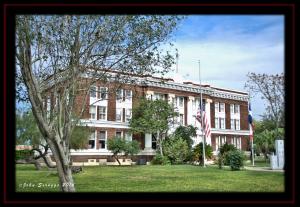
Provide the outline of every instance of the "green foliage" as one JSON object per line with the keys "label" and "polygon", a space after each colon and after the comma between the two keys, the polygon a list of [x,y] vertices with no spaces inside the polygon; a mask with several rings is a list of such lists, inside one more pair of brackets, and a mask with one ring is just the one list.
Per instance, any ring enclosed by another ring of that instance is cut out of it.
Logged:
{"label": "green foliage", "polygon": [[197,128],[191,125],[186,126],[182,126],[182,125],[178,127],[177,127],[174,133],[174,134],[176,137],[180,137],[187,142],[189,149],[190,150],[192,149],[193,139],[191,138],[196,136],[196,132]]}
{"label": "green foliage", "polygon": [[37,126],[35,119],[31,110],[22,113],[18,111],[16,111],[16,144],[19,145],[29,144],[32,145],[37,145],[41,143],[42,137],[40,132]]}
{"label": "green foliage", "polygon": [[163,145],[163,154],[168,157],[168,158],[172,164],[182,164],[187,158],[189,154],[189,150],[188,145],[186,141],[180,137],[176,137],[177,136],[164,140]]}
{"label": "green foliage", "polygon": [[238,150],[237,149],[234,145],[226,143],[225,144],[221,146],[219,151],[218,158],[218,165],[220,169],[224,166],[222,165],[230,165],[230,161],[229,156],[228,157],[229,152],[234,151]]}
{"label": "green foliage", "polygon": [[243,152],[239,150],[232,150],[230,151],[229,151],[227,155],[229,160],[229,164],[231,168],[231,170],[241,170],[239,169],[243,166],[244,156]]}
{"label": "green foliage", "polygon": [[168,130],[169,128],[169,123],[174,117],[178,115],[178,113],[174,112],[174,110],[172,106],[167,103],[169,102],[162,100],[148,100],[144,98],[142,98],[139,103],[139,106],[138,106],[134,108],[133,107],[132,118],[130,122],[131,131],[135,133],[141,133],[139,132],[148,133],[157,133],[158,131],[163,132]]}
{"label": "green foliage", "polygon": [[169,157],[163,156],[160,154],[156,154],[151,161],[151,164],[154,165],[171,165],[171,161],[167,158]]}
{"label": "green foliage", "polygon": [[31,150],[16,150],[15,153],[15,160],[27,159],[28,158],[32,156],[33,156],[33,151]]}
{"label": "green foliage", "polygon": [[125,156],[138,154],[138,153],[140,150],[140,143],[138,141],[134,140],[132,141],[126,141],[125,144],[124,150]]}
{"label": "green foliage", "polygon": [[131,141],[127,141],[118,137],[114,137],[114,138],[108,140],[108,149],[112,151],[114,157],[118,160],[118,154],[124,153],[125,155],[125,156],[137,154],[139,151],[139,143],[135,140]]}
{"label": "green foliage", "polygon": [[[203,164],[203,144],[201,141],[199,144],[194,147],[193,152],[193,160],[199,162],[202,166]],[[211,146],[207,144],[205,144],[205,158],[207,158],[211,159],[213,155],[213,151]]]}
{"label": "green foliage", "polygon": [[81,149],[85,148],[85,147],[88,143],[89,138],[92,132],[91,128],[89,127],[85,127],[77,126],[77,128],[76,126],[72,132],[70,142],[71,140],[70,148],[73,149]]}

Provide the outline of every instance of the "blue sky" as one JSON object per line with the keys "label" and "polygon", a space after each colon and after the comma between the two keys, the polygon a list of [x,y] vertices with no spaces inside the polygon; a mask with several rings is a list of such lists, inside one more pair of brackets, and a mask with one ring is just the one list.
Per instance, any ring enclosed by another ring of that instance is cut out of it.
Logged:
{"label": "blue sky", "polygon": [[[273,74],[284,72],[284,16],[280,15],[190,15],[180,24],[177,30],[174,34],[175,46],[178,50],[179,55],[178,66],[178,73],[186,79],[199,83],[198,60],[201,62],[201,70],[202,82],[216,86],[245,91],[244,86],[247,79],[246,74],[249,72]],[[263,114],[265,107],[260,95],[257,95],[251,99],[254,118],[258,119]]]}

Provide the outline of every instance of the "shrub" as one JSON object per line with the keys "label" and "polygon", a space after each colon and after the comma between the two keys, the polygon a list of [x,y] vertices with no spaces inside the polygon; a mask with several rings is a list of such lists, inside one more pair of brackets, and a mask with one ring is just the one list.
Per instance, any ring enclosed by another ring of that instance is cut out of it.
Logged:
{"label": "shrub", "polygon": [[28,158],[32,156],[33,156],[33,154],[32,150],[17,150],[15,151],[16,155],[15,160],[27,159]]}
{"label": "shrub", "polygon": [[153,158],[151,162],[151,164],[156,165],[170,165],[171,163],[169,159],[165,156],[159,155],[161,154],[156,154]]}
{"label": "shrub", "polygon": [[108,149],[112,151],[113,155],[113,156],[121,166],[118,155],[122,153],[124,153],[126,158],[129,155],[133,155],[138,153],[139,151],[139,143],[135,140],[131,141],[127,141],[118,137],[114,137],[113,139],[109,139],[108,142]]}
{"label": "shrub", "polygon": [[228,153],[232,151],[236,151],[237,149],[234,145],[225,143],[225,144],[221,146],[219,151],[218,158],[218,165],[220,169],[221,169],[223,165],[230,165],[230,161],[228,155]]}
{"label": "shrub", "polygon": [[163,154],[169,159],[172,164],[182,164],[187,158],[189,154],[189,148],[187,143],[186,140],[185,140],[180,137],[179,138],[175,136],[163,141]]}
{"label": "shrub", "polygon": [[[194,147],[193,152],[193,160],[199,162],[202,166],[203,164],[203,144],[201,141],[199,144]],[[205,157],[211,159],[213,155],[213,151],[211,146],[206,144],[205,145]]]}
{"label": "shrub", "polygon": [[231,150],[233,151],[228,152],[228,157],[230,164],[229,164],[231,168],[231,170],[241,170],[239,169],[243,166],[244,156],[243,152],[239,150]]}

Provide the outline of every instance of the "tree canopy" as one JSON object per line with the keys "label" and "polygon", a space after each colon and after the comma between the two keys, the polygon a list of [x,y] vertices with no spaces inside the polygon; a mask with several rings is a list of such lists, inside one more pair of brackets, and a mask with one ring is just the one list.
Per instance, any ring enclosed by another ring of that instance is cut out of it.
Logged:
{"label": "tree canopy", "polygon": [[[29,100],[40,132],[50,147],[56,162],[61,187],[63,191],[74,192],[75,188],[70,167],[71,163],[69,150],[72,132],[79,122],[75,117],[75,108],[78,108],[77,117],[81,118],[85,109],[86,101],[92,85],[99,80],[106,81],[127,82],[132,74],[143,75],[156,73],[161,74],[168,72],[174,61],[171,51],[163,50],[161,46],[168,42],[181,17],[164,15],[43,15],[16,15],[16,95],[19,100]],[[45,103],[48,95],[46,90],[54,96],[50,116]],[[79,95],[85,98],[82,104],[76,103],[76,99]],[[109,71],[118,71],[114,75],[110,75]],[[88,81],[83,82],[83,78],[93,78]]]}

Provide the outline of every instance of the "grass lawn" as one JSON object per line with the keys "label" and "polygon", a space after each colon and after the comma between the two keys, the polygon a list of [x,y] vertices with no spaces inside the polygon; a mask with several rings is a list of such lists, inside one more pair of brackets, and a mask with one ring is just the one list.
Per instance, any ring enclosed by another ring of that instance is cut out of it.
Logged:
{"label": "grass lawn", "polygon": [[[203,168],[199,166],[185,165],[159,166],[155,165],[145,166],[136,165],[138,166],[97,166],[83,167],[83,172],[74,175],[75,187],[78,192],[284,192],[284,173],[272,172],[261,172],[244,170],[238,171],[232,171],[226,168],[221,170],[214,166],[210,166]],[[57,175],[55,171],[48,171],[45,167],[40,171],[36,171],[33,165],[26,165],[18,164],[16,168],[16,192],[42,192],[59,191]]]}

